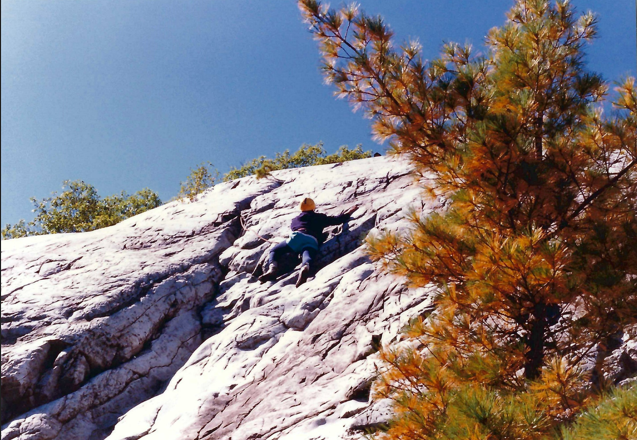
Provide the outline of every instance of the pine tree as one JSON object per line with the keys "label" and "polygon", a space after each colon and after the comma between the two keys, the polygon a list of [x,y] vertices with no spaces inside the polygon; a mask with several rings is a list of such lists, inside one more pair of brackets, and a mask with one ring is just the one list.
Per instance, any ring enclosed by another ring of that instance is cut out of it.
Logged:
{"label": "pine tree", "polygon": [[[584,46],[596,36],[596,17],[589,13],[578,16],[568,1],[516,0],[503,26],[489,31],[486,55],[474,55],[472,47],[448,43],[437,60],[425,61],[419,43],[412,41],[396,47],[391,30],[380,17],[370,17],[353,5],[334,11],[314,0],[299,0],[300,10],[320,45],[326,79],[336,87],[338,96],[345,98],[371,118],[376,139],[389,140],[393,153],[407,155],[427,183],[423,197],[445,198],[445,211],[425,217],[414,211],[410,234],[385,233],[369,241],[372,256],[416,286],[437,285],[436,310],[429,318],[415,320],[407,333],[413,343],[409,347],[386,349],[382,355],[390,366],[377,392],[396,401],[397,419],[387,434],[392,438],[542,438],[573,416],[590,401],[593,390],[604,388],[603,374],[605,350],[625,328],[637,322],[637,91],[633,77],[618,85],[610,117],[602,111],[609,85],[598,75],[584,69]],[[584,365],[595,364],[592,374]]]}

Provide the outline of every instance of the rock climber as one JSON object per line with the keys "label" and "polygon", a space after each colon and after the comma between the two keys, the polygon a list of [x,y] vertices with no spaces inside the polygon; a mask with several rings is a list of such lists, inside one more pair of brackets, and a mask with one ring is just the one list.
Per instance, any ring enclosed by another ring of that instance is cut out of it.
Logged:
{"label": "rock climber", "polygon": [[298,207],[302,212],[291,221],[291,233],[288,239],[272,247],[268,256],[268,271],[258,278],[262,282],[273,280],[278,273],[278,260],[284,253],[291,253],[302,254],[302,263],[295,286],[298,287],[307,281],[312,261],[323,241],[323,229],[328,226],[341,224],[347,221],[351,215],[359,206],[354,206],[335,217],[331,217],[325,214],[315,212],[315,202],[310,198],[304,198]]}

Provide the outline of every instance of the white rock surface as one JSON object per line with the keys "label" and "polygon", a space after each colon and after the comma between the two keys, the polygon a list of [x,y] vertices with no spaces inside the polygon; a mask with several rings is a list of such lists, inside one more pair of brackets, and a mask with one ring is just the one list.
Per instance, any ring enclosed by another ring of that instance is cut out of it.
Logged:
{"label": "white rock surface", "polygon": [[[116,226],[88,233],[52,235],[5,241],[2,246],[2,377],[3,439],[101,439],[290,438],[349,438],[366,425],[354,420],[361,412],[374,413],[368,400],[371,381],[375,374],[375,346],[395,338],[402,324],[428,306],[428,292],[406,290],[400,280],[381,274],[365,255],[361,240],[371,229],[400,226],[401,215],[420,194],[405,162],[382,157],[341,164],[275,172],[270,179],[246,178],[216,186],[193,203],[174,202],[122,222]],[[313,197],[320,211],[334,216],[355,204],[360,206],[346,225],[329,228],[330,237],[322,247],[315,274],[297,290],[294,270],[271,282],[260,284],[250,274],[259,271],[270,246],[286,237],[301,197]]]}
{"label": "white rock surface", "polygon": [[[51,235],[2,242],[2,440],[76,440],[251,439],[322,440],[362,438],[362,431],[384,424],[390,415],[389,401],[370,402],[370,388],[380,363],[375,353],[379,344],[392,343],[407,320],[430,311],[430,290],[406,288],[401,280],[382,273],[366,256],[362,238],[372,230],[405,228],[404,214],[415,202],[425,214],[441,207],[437,204],[423,205],[406,163],[385,157],[273,173],[274,178],[260,180],[250,177],[218,185],[191,203],[173,202],[110,227],[89,233]],[[301,288],[295,289],[296,271],[283,274],[275,281],[261,284],[255,280],[270,246],[286,237],[300,199],[309,196],[317,202],[318,210],[334,216],[354,205],[360,206],[347,224],[330,228],[330,237],[322,247],[315,273]],[[624,356],[617,352],[616,379],[627,378],[626,356],[633,360],[634,350]]]}

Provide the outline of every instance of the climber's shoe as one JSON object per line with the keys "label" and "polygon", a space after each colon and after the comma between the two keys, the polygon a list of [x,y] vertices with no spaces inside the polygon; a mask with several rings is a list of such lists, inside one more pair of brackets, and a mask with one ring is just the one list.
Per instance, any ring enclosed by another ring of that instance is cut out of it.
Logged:
{"label": "climber's shoe", "polygon": [[305,264],[301,266],[297,280],[296,285],[297,288],[306,282],[308,278],[309,272],[309,265]]}
{"label": "climber's shoe", "polygon": [[263,282],[270,281],[274,279],[278,273],[278,265],[275,261],[269,265],[268,271],[259,277],[258,280],[263,283]]}

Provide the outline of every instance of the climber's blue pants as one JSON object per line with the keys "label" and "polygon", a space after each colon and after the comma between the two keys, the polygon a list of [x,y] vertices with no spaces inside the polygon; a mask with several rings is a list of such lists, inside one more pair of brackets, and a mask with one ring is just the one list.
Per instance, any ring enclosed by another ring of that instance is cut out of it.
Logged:
{"label": "climber's blue pants", "polygon": [[[269,252],[268,261],[269,265],[273,262],[278,260],[283,254],[288,253],[295,253],[292,249],[287,243],[287,241],[283,241],[274,246]],[[306,264],[310,265],[317,252],[316,250],[310,248],[306,248],[301,251],[302,259],[302,264]]]}

